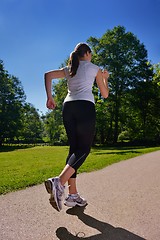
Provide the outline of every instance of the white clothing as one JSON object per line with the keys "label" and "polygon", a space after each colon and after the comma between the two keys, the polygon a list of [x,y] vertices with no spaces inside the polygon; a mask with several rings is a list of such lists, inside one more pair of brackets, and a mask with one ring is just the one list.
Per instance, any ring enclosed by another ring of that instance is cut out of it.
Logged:
{"label": "white clothing", "polygon": [[90,101],[94,103],[94,96],[92,92],[93,83],[94,83],[96,75],[97,75],[99,68],[98,66],[88,61],[80,61],[79,64],[76,75],[72,77],[69,76],[69,68],[67,67],[64,68],[65,74],[67,79],[68,89],[68,93],[64,101],[65,102],[77,100],[85,100]]}

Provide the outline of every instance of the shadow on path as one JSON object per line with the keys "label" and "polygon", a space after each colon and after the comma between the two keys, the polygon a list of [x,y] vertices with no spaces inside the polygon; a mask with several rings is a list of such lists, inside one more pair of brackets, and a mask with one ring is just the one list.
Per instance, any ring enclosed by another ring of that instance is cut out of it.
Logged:
{"label": "shadow on path", "polygon": [[100,233],[89,237],[85,237],[85,233],[83,232],[78,232],[78,227],[77,229],[77,233],[75,236],[70,233],[65,227],[61,227],[56,230],[56,236],[61,240],[76,240],[80,239],[93,240],[147,240],[130,232],[122,228],[116,228],[109,224],[98,220],[84,213],[84,211],[85,207],[75,207],[67,210],[66,213],[71,215],[75,215],[85,224],[90,227],[97,229]]}

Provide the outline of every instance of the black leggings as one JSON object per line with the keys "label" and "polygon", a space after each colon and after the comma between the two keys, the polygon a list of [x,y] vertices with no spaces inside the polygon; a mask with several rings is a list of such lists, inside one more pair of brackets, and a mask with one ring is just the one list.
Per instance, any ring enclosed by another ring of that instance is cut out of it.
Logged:
{"label": "black leggings", "polygon": [[82,164],[84,162],[90,151],[95,131],[95,121],[96,117],[95,110],[95,106],[93,102],[82,100],[79,100],[75,101],[71,101],[64,103],[63,108],[63,121],[66,131],[67,134],[70,147],[68,156],[66,160],[66,164],[68,164],[73,168],[75,169],[75,173],[71,176],[71,178],[75,178],[77,174],[77,170]]}

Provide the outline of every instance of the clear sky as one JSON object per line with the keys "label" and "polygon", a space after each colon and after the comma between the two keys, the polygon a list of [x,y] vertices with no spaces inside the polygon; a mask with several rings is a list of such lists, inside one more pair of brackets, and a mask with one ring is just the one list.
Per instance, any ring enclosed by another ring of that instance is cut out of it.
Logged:
{"label": "clear sky", "polygon": [[82,0],[78,1],[74,0],[0,0],[0,59],[3,60],[5,68],[9,73],[18,77],[22,84],[27,98],[27,102],[31,103],[38,109],[44,113],[48,111],[45,106],[46,100],[43,75],[46,71],[59,68],[78,42],[85,42],[91,36],[99,38],[109,29],[111,29],[118,25],[124,26],[127,31],[131,31],[145,46],[148,52],[148,58],[152,63],[156,63],[160,62],[160,0]]}

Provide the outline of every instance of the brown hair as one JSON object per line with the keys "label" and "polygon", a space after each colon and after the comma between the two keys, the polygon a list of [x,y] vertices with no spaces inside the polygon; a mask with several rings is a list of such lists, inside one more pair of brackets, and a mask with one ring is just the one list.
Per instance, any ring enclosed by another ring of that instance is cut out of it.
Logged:
{"label": "brown hair", "polygon": [[91,50],[90,47],[85,43],[80,43],[78,44],[77,44],[74,50],[70,55],[69,66],[69,72],[71,77],[75,76],[79,65],[79,58],[83,57],[85,53],[89,52],[90,54]]}

